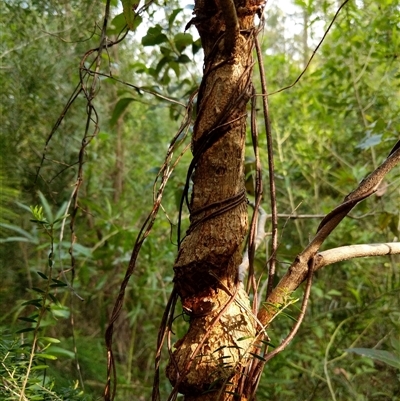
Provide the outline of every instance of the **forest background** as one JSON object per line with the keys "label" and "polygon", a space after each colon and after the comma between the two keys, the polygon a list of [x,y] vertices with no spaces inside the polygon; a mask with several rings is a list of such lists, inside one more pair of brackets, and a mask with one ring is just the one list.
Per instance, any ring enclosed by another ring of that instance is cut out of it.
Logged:
{"label": "forest background", "polygon": [[[79,80],[79,64],[86,51],[97,46],[105,5],[99,1],[5,1],[1,6],[1,195],[0,377],[0,397],[17,400],[23,386],[28,399],[100,399],[106,379],[105,331],[137,234],[153,203],[153,184],[168,147],[182,120],[182,108],[199,84],[203,65],[196,29],[184,30],[191,17],[190,6],[175,2],[152,2],[123,41],[103,54],[102,75],[94,100],[100,128],[85,147],[82,183],[79,194],[79,214],[70,217],[66,226],[61,224],[77,180],[79,154],[85,131],[87,104],[83,96],[78,96],[55,133],[46,141]],[[301,79],[292,87],[269,97],[275,150],[280,242],[278,276],[282,275],[295,256],[303,249],[322,218],[371,171],[383,161],[400,136],[400,6],[398,0],[348,2]],[[330,266],[317,273],[311,292],[311,302],[303,326],[287,350],[268,363],[257,392],[261,400],[400,400],[399,368],[400,340],[399,286],[400,282],[399,257],[384,258],[356,259]],[[118,381],[117,400],[150,400],[158,326],[172,286],[173,266],[176,255],[176,223],[190,155],[187,151],[172,174],[162,201],[165,214],[161,212],[139,256],[137,268],[130,282],[114,336]],[[315,1],[296,1],[284,12],[272,0],[265,9],[265,28],[261,36],[268,87],[271,93],[292,84],[303,70],[338,7],[337,2]],[[326,241],[325,248],[348,244],[399,241],[400,174],[398,168],[387,176],[378,193],[360,204]],[[273,344],[278,344],[288,331],[299,307],[295,304],[277,318],[269,334]],[[115,40],[126,24],[120,3],[111,1],[111,21],[107,35]],[[250,136],[246,144],[246,187],[249,200],[254,194],[254,161]],[[255,267],[262,274],[269,247],[269,236],[256,253]],[[184,333],[188,324],[183,317],[173,325],[177,339]],[[161,382],[162,398],[172,389],[167,379]],[[71,275],[71,237],[73,241],[74,270]],[[27,366],[32,356],[34,369],[27,376]],[[266,151],[261,152],[262,165],[267,166]],[[260,136],[260,149],[266,149],[265,137]],[[68,227],[71,218],[75,218],[73,234]],[[182,142],[182,150],[190,141],[189,136]],[[267,197],[262,207],[269,212]],[[50,268],[56,271],[50,279],[48,272]],[[43,293],[49,301],[43,305]]]}

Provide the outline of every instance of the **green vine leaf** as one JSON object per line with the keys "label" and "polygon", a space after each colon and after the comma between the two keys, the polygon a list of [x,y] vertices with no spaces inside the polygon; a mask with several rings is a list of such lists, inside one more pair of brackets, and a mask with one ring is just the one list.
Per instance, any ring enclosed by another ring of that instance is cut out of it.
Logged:
{"label": "green vine leaf", "polygon": [[137,21],[140,17],[137,15],[135,11],[138,6],[139,2],[140,1],[134,0],[122,0],[123,10],[123,14],[125,18],[125,20],[130,30],[134,31],[136,29],[140,22],[138,23]]}

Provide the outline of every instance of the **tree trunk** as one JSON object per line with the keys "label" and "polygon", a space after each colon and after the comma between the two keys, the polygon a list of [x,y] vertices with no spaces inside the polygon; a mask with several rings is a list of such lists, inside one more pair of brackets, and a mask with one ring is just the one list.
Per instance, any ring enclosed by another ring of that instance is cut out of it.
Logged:
{"label": "tree trunk", "polygon": [[240,394],[241,369],[250,358],[249,351],[255,337],[255,323],[251,313],[248,296],[238,281],[238,267],[241,263],[243,243],[247,229],[247,208],[244,183],[244,156],[246,129],[246,107],[252,92],[251,78],[253,65],[252,52],[255,32],[254,25],[254,15],[261,9],[257,1],[222,0],[197,0],[195,6],[192,24],[196,26],[200,34],[205,57],[203,78],[198,95],[197,114],[192,141],[193,163],[193,190],[190,202],[190,226],[181,245],[175,265],[175,287],[181,299],[183,308],[190,316],[190,326],[186,335],[176,343],[166,373],[178,392],[185,394],[185,400],[245,400]]}

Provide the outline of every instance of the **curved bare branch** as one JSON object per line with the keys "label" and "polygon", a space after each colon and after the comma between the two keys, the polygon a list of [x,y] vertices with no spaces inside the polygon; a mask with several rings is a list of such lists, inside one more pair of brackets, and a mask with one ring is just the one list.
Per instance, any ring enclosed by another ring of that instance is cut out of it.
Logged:
{"label": "curved bare branch", "polygon": [[383,256],[400,254],[400,242],[391,242],[389,243],[363,244],[344,246],[331,249],[318,253],[315,259],[316,260],[314,270],[317,270],[325,266],[333,264],[338,262],[356,258],[367,257]]}

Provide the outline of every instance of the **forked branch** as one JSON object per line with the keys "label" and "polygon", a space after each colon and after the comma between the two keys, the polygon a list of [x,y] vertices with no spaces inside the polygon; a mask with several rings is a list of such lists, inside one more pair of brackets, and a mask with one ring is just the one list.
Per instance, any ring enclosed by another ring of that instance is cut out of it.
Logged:
{"label": "forked branch", "polygon": [[[326,251],[317,256],[318,251],[325,240],[339,224],[358,203],[375,193],[379,185],[383,179],[400,161],[400,149],[395,147],[383,163],[360,183],[356,189],[346,196],[343,202],[329,213],[322,221],[318,228],[316,235],[302,253],[299,254],[291,265],[288,271],[267,299],[267,303],[271,305],[281,304],[287,296],[297,289],[306,278],[308,270],[308,264],[311,259],[316,257],[316,270],[317,269],[329,264],[334,263],[333,259],[332,252]],[[267,326],[277,311],[276,307],[268,307],[262,308],[259,313],[259,320]],[[397,253],[398,247],[395,242],[390,249],[379,248],[385,254],[392,254]],[[359,256],[376,256],[376,246],[371,245],[370,254],[364,252]],[[342,258],[335,261],[348,259],[342,253]],[[347,247],[348,252],[353,252],[356,258],[356,254]],[[333,260],[329,263],[326,260]]]}

